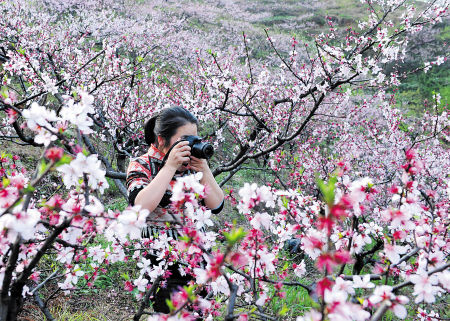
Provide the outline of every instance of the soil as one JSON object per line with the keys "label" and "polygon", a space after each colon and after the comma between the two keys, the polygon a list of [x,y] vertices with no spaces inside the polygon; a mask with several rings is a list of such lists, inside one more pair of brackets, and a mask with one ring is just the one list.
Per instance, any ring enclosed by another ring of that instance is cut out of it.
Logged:
{"label": "soil", "polygon": [[[132,320],[134,314],[137,310],[137,305],[128,293],[118,292],[112,289],[108,290],[101,290],[97,293],[93,292],[86,294],[74,294],[67,296],[62,293],[49,302],[48,307],[54,318],[59,321],[91,320],[92,321],[115,321]],[[23,310],[18,319],[20,321],[43,321],[47,320],[37,304],[30,297],[24,304]]]}

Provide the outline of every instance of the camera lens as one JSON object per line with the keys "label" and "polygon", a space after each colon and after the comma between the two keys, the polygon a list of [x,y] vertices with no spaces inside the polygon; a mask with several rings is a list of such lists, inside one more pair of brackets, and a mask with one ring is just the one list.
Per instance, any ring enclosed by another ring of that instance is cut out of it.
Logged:
{"label": "camera lens", "polygon": [[214,149],[212,145],[208,143],[204,143],[206,144],[203,147],[202,152],[204,156],[204,158],[208,159],[212,157],[214,153]]}
{"label": "camera lens", "polygon": [[208,159],[211,158],[214,153],[214,149],[212,145],[208,143],[204,142],[196,142],[192,147],[191,151],[192,155],[198,158]]}

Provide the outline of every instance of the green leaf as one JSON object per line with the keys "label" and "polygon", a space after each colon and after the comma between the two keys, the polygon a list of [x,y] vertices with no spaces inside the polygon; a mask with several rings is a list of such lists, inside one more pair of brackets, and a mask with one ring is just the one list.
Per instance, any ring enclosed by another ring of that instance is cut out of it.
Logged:
{"label": "green leaf", "polygon": [[175,311],[175,307],[171,300],[170,299],[166,299],[166,303],[169,308],[171,312],[174,311]]}
{"label": "green leaf", "polygon": [[188,236],[182,236],[178,238],[179,240],[184,242],[189,243],[190,240]]}
{"label": "green leaf", "polygon": [[45,171],[47,169],[47,165],[45,160],[43,159],[41,159],[38,169],[39,176],[40,175],[42,175]]}
{"label": "green leaf", "polygon": [[55,166],[58,167],[65,164],[69,164],[72,160],[73,159],[70,155],[64,154],[59,161],[55,163]]}
{"label": "green leaf", "polygon": [[323,196],[324,201],[326,202],[328,206],[332,206],[334,204],[335,194],[335,185],[337,181],[337,180],[336,176],[332,176],[326,183],[322,180],[320,178],[316,178],[316,181],[319,188]]}
{"label": "green leaf", "polygon": [[7,87],[3,86],[2,85],[0,92],[1,96],[6,99],[7,98],[9,97]]}
{"label": "green leaf", "polygon": [[281,200],[284,208],[285,207],[287,210],[288,206],[288,202],[289,202],[287,198],[288,197],[282,196],[281,195]]}
{"label": "green leaf", "polygon": [[188,295],[188,299],[192,302],[194,302],[196,300],[196,296],[194,290],[195,292],[195,285],[188,285],[190,286],[185,286],[183,287]]}
{"label": "green leaf", "polygon": [[407,124],[403,122],[401,122],[398,127],[399,127],[400,130],[406,133],[409,131],[409,128]]}
{"label": "green leaf", "polygon": [[280,310],[278,314],[281,316],[285,316],[289,310],[289,308],[285,305],[287,304],[284,304],[282,309]]}
{"label": "green leaf", "polygon": [[242,227],[237,228],[239,229],[234,228],[230,233],[225,232],[223,233],[230,246],[232,246],[244,238],[247,233],[244,231]]}
{"label": "green leaf", "polygon": [[2,182],[2,187],[5,188],[8,186],[9,186],[10,182],[10,181],[7,177],[3,177]]}
{"label": "green leaf", "polygon": [[23,189],[24,193],[31,193],[35,191],[35,187],[31,186],[32,185],[28,185]]}

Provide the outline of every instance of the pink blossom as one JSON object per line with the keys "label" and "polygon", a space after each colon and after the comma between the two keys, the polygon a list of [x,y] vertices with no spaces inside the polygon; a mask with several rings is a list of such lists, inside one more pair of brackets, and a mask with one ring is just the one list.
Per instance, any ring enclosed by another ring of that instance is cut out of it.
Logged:
{"label": "pink blossom", "polygon": [[45,127],[49,129],[54,129],[49,122],[51,121],[55,121],[59,119],[56,115],[55,110],[49,110],[35,102],[31,104],[30,109],[25,109],[22,113],[23,117],[27,120],[27,125],[31,130],[37,130],[42,127]]}
{"label": "pink blossom", "polygon": [[143,209],[138,205],[135,206],[127,209],[122,212],[122,213],[118,218],[118,232],[124,235],[129,235],[133,239],[137,239],[141,237],[141,231],[144,226],[146,226],[146,218],[150,212],[146,209]]}
{"label": "pink blossom", "polygon": [[63,148],[53,147],[47,150],[45,155],[48,159],[53,161],[55,162],[59,160],[63,155]]}
{"label": "pink blossom", "polygon": [[374,284],[370,282],[370,275],[368,274],[366,274],[362,279],[360,275],[354,275],[353,278],[353,287],[356,288],[362,288],[366,289],[370,288],[374,288],[375,286]]}
{"label": "pink blossom", "polygon": [[426,310],[419,307],[418,307],[417,311],[417,315],[420,321],[437,321],[441,320],[438,313],[437,313],[432,310],[429,312],[426,311]]}
{"label": "pink blossom", "polygon": [[414,274],[409,277],[410,281],[414,284],[414,290],[413,295],[416,295],[415,303],[419,303],[423,301],[429,303],[435,302],[435,295],[442,291],[439,287],[435,286],[438,282],[438,277],[435,275],[430,275],[425,271],[420,271],[416,274]]}
{"label": "pink blossom", "polygon": [[302,246],[301,247],[313,260],[315,259],[320,255],[322,247],[324,244],[324,235],[318,231],[314,229],[309,229],[305,237],[302,238],[301,242]]}
{"label": "pink blossom", "polygon": [[211,216],[211,212],[212,211],[208,210],[197,209],[195,212],[194,221],[196,221],[196,225],[197,229],[200,229],[205,226],[213,226],[214,224],[210,218]]}
{"label": "pink blossom", "polygon": [[442,272],[437,274],[437,275],[439,282],[443,288],[444,288],[448,291],[450,291],[450,272],[448,269]]}
{"label": "pink blossom", "polygon": [[148,281],[147,279],[142,277],[142,274],[139,278],[134,280],[133,283],[137,288],[140,292],[144,292],[146,291],[146,287],[148,283]]}
{"label": "pink blossom", "polygon": [[261,227],[262,226],[268,230],[270,229],[270,226],[272,221],[272,217],[267,213],[261,213],[257,212],[251,220],[250,223],[255,229],[260,229]]}
{"label": "pink blossom", "polygon": [[309,312],[305,313],[305,314],[306,315],[297,317],[296,321],[321,321],[322,319],[322,314],[319,312],[313,309]]}
{"label": "pink blossom", "polygon": [[393,245],[389,243],[385,243],[384,251],[386,256],[391,262],[391,263],[396,264],[400,261],[400,254],[405,254],[408,249],[409,248],[405,246]]}
{"label": "pink blossom", "polygon": [[306,266],[304,260],[302,260],[299,265],[293,264],[294,272],[297,277],[301,278],[306,272]]}
{"label": "pink blossom", "polygon": [[394,313],[398,318],[404,319],[407,315],[407,311],[403,304],[408,303],[409,299],[404,296],[396,296],[392,291],[392,286],[383,285],[376,287],[373,293],[367,301],[371,304],[377,304],[386,301],[389,307]]}

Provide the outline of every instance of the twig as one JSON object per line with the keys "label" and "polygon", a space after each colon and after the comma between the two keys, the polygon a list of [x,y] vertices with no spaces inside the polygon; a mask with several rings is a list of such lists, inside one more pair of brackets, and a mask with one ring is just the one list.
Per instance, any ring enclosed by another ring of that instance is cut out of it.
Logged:
{"label": "twig", "polygon": [[[430,275],[443,271],[450,267],[450,263],[448,263],[440,267],[430,271],[426,274]],[[410,281],[406,281],[394,287],[393,287],[392,291],[395,292],[404,287],[412,284],[412,282]]]}
{"label": "twig", "polygon": [[38,292],[37,291],[33,291],[33,294],[35,301],[45,316],[47,320],[52,321],[56,321],[47,307],[40,297]]}
{"label": "twig", "polygon": [[142,300],[141,304],[136,314],[134,315],[133,320],[135,321],[139,321],[140,318],[143,314],[145,310],[145,308],[149,306],[148,301],[149,303],[150,297],[156,290],[161,280],[162,276],[161,275],[157,277],[151,287],[147,292],[145,296]]}
{"label": "twig", "polygon": [[238,286],[232,282],[231,281],[225,273],[222,274],[225,278],[229,287],[230,291],[230,296],[228,301],[227,314],[225,317],[225,321],[233,321],[236,317],[233,313],[235,308],[236,300],[237,296]]}
{"label": "twig", "polygon": [[261,312],[256,311],[252,312],[252,313],[261,317],[265,319],[268,319],[273,321],[277,321],[278,319],[273,317]]}
{"label": "twig", "polygon": [[[31,100],[40,96],[47,93],[49,91],[42,91],[40,92],[22,100],[22,101],[15,103],[14,106],[17,107],[26,103]],[[88,61],[82,66],[77,70],[75,72],[73,75],[74,76],[80,72],[83,69],[90,63],[96,59],[99,56],[104,53],[106,49],[105,49],[101,51],[96,55]],[[63,84],[67,80],[63,79],[62,80],[57,82],[55,85],[57,87]]]}
{"label": "twig", "polygon": [[111,164],[106,157],[103,156],[98,154],[95,148],[92,144],[90,140],[87,136],[83,134],[82,138],[88,149],[91,154],[97,154],[98,157],[106,167],[107,173],[111,173],[118,178],[114,178],[114,182],[118,188],[120,193],[126,198],[129,196],[125,187],[118,177],[122,178],[126,177],[126,174],[114,171]]}
{"label": "twig", "polygon": [[381,319],[383,315],[384,315],[389,308],[390,304],[390,301],[384,301],[373,316],[372,317],[370,321],[377,321]]}
{"label": "twig", "polygon": [[50,280],[58,273],[58,270],[56,270],[51,274],[42,282],[35,287],[31,292],[33,295],[36,292]]}
{"label": "twig", "polygon": [[247,44],[246,40],[246,36],[244,32],[243,33],[243,39],[245,47],[247,59],[251,81],[251,83],[252,85],[254,81],[253,80],[252,68],[251,66],[249,53]]}

